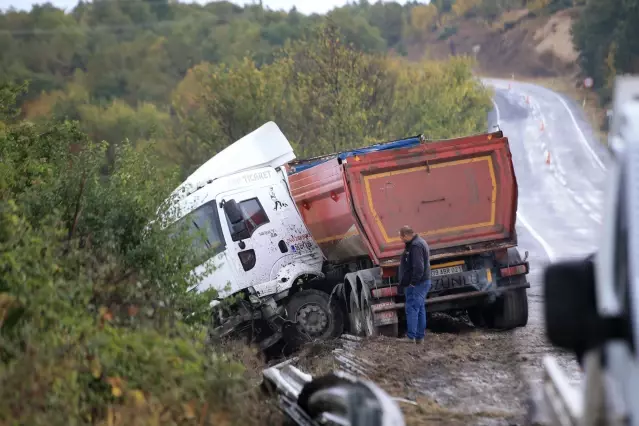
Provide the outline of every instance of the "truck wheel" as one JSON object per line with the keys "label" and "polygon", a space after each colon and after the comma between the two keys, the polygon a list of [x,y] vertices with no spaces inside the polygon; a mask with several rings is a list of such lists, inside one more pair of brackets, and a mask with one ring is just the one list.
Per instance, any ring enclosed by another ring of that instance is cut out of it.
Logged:
{"label": "truck wheel", "polygon": [[526,288],[522,288],[505,293],[499,297],[495,303],[488,307],[488,311],[484,315],[488,326],[494,328],[502,330],[509,330],[518,327],[523,327],[527,325],[528,319],[528,302]]}
{"label": "truck wheel", "polygon": [[322,340],[339,337],[343,332],[344,322],[343,313],[341,308],[335,304],[331,305],[329,295],[318,290],[310,289],[298,292],[292,297],[287,306],[288,318],[298,324],[300,331],[313,339],[317,339]]}
{"label": "truck wheel", "polygon": [[487,327],[487,322],[485,318],[486,316],[486,308],[479,306],[475,306],[467,310],[469,318],[472,323],[475,327]]}
{"label": "truck wheel", "polygon": [[349,329],[350,333],[356,336],[363,336],[363,321],[362,314],[359,307],[357,303],[357,293],[353,291],[350,295],[349,300],[349,312],[350,310],[349,319],[350,325]]}

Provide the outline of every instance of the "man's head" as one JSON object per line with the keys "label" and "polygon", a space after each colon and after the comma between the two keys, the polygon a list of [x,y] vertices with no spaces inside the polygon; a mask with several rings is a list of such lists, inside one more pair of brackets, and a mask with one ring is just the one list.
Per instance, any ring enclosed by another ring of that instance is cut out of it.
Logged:
{"label": "man's head", "polygon": [[411,241],[415,235],[414,231],[410,226],[406,225],[402,227],[401,228],[399,232],[400,237],[405,243]]}

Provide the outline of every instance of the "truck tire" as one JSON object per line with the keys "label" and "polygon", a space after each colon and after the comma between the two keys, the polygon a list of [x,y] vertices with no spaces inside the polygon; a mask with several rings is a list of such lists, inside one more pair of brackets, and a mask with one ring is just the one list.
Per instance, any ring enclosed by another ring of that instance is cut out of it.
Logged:
{"label": "truck tire", "polygon": [[349,332],[353,335],[357,336],[361,336],[364,334],[363,329],[363,322],[362,313],[359,307],[357,302],[358,296],[356,292],[352,291],[349,297]]}
{"label": "truck tire", "polygon": [[331,304],[329,295],[321,291],[313,289],[307,289],[294,294],[287,305],[288,318],[292,321],[296,323],[300,331],[312,339],[325,340],[338,337],[342,334],[344,326],[343,310],[335,304]]}
{"label": "truck tire", "polygon": [[[503,330],[509,330],[518,327],[523,327],[527,325],[528,319],[528,301],[526,288],[520,288],[506,293],[499,297],[493,305],[491,310],[490,321],[490,327]],[[508,251],[508,264],[516,264],[521,262],[521,257],[517,248],[510,248]],[[525,284],[527,276],[523,275],[508,279],[509,284]]]}
{"label": "truck tire", "polygon": [[506,293],[499,297],[493,304],[483,307],[475,307],[468,310],[469,317],[472,323],[477,327],[484,327],[507,331],[519,327],[526,327],[528,320],[528,302],[526,288],[520,288]]}
{"label": "truck tire", "polygon": [[525,288],[521,288],[506,293],[497,299],[496,303],[492,307],[494,314],[492,320],[494,328],[502,330],[509,330],[518,327],[523,327],[527,325],[528,319],[528,302],[527,293]]}
{"label": "truck tire", "polygon": [[[526,288],[520,288],[508,292],[498,297],[496,301],[490,305],[486,306],[475,307],[468,309],[469,318],[474,325],[478,327],[484,327],[502,330],[509,330],[518,327],[523,327],[527,325],[528,319],[528,301]],[[515,264],[521,262],[521,257],[517,248],[510,248],[508,251],[508,264]],[[524,284],[526,281],[526,276],[518,276],[514,278],[507,278],[510,284]]]}

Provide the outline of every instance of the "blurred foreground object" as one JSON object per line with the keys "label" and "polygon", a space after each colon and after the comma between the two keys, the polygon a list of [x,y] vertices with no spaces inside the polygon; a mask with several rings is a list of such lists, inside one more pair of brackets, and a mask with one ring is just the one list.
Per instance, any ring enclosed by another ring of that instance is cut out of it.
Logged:
{"label": "blurred foreground object", "polygon": [[546,325],[548,338],[555,346],[574,352],[585,372],[582,386],[572,386],[554,358],[548,357],[544,360],[543,407],[548,414],[552,425],[622,425],[639,426],[639,150],[639,77],[617,77],[609,143],[614,160],[608,167],[609,180],[604,207],[604,221],[599,252],[581,261],[567,261],[548,266],[544,279]]}
{"label": "blurred foreground object", "polygon": [[343,372],[337,372],[316,378],[303,372],[292,365],[296,358],[294,358],[267,369],[263,373],[265,387],[273,389],[278,393],[280,407],[292,424],[303,426],[336,425],[345,426],[405,426],[403,416],[396,402],[384,391],[372,382],[362,380]]}

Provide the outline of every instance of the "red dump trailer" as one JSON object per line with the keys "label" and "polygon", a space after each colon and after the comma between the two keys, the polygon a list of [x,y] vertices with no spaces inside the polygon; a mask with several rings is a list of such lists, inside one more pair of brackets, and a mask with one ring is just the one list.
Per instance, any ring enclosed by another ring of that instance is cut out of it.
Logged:
{"label": "red dump trailer", "polygon": [[401,226],[410,225],[427,241],[431,249],[432,286],[427,299],[428,311],[467,312],[475,325],[503,329],[525,326],[528,318],[527,287],[528,262],[518,252],[515,226],[518,192],[508,139],[499,131],[491,133],[440,141],[431,141],[419,136],[342,153],[290,163],[288,167],[291,192],[306,225],[325,255],[324,273],[329,286],[336,286],[348,319],[346,325],[351,333],[373,335],[378,333],[396,335],[404,314],[404,300],[397,286],[398,261],[405,246],[397,234]]}

